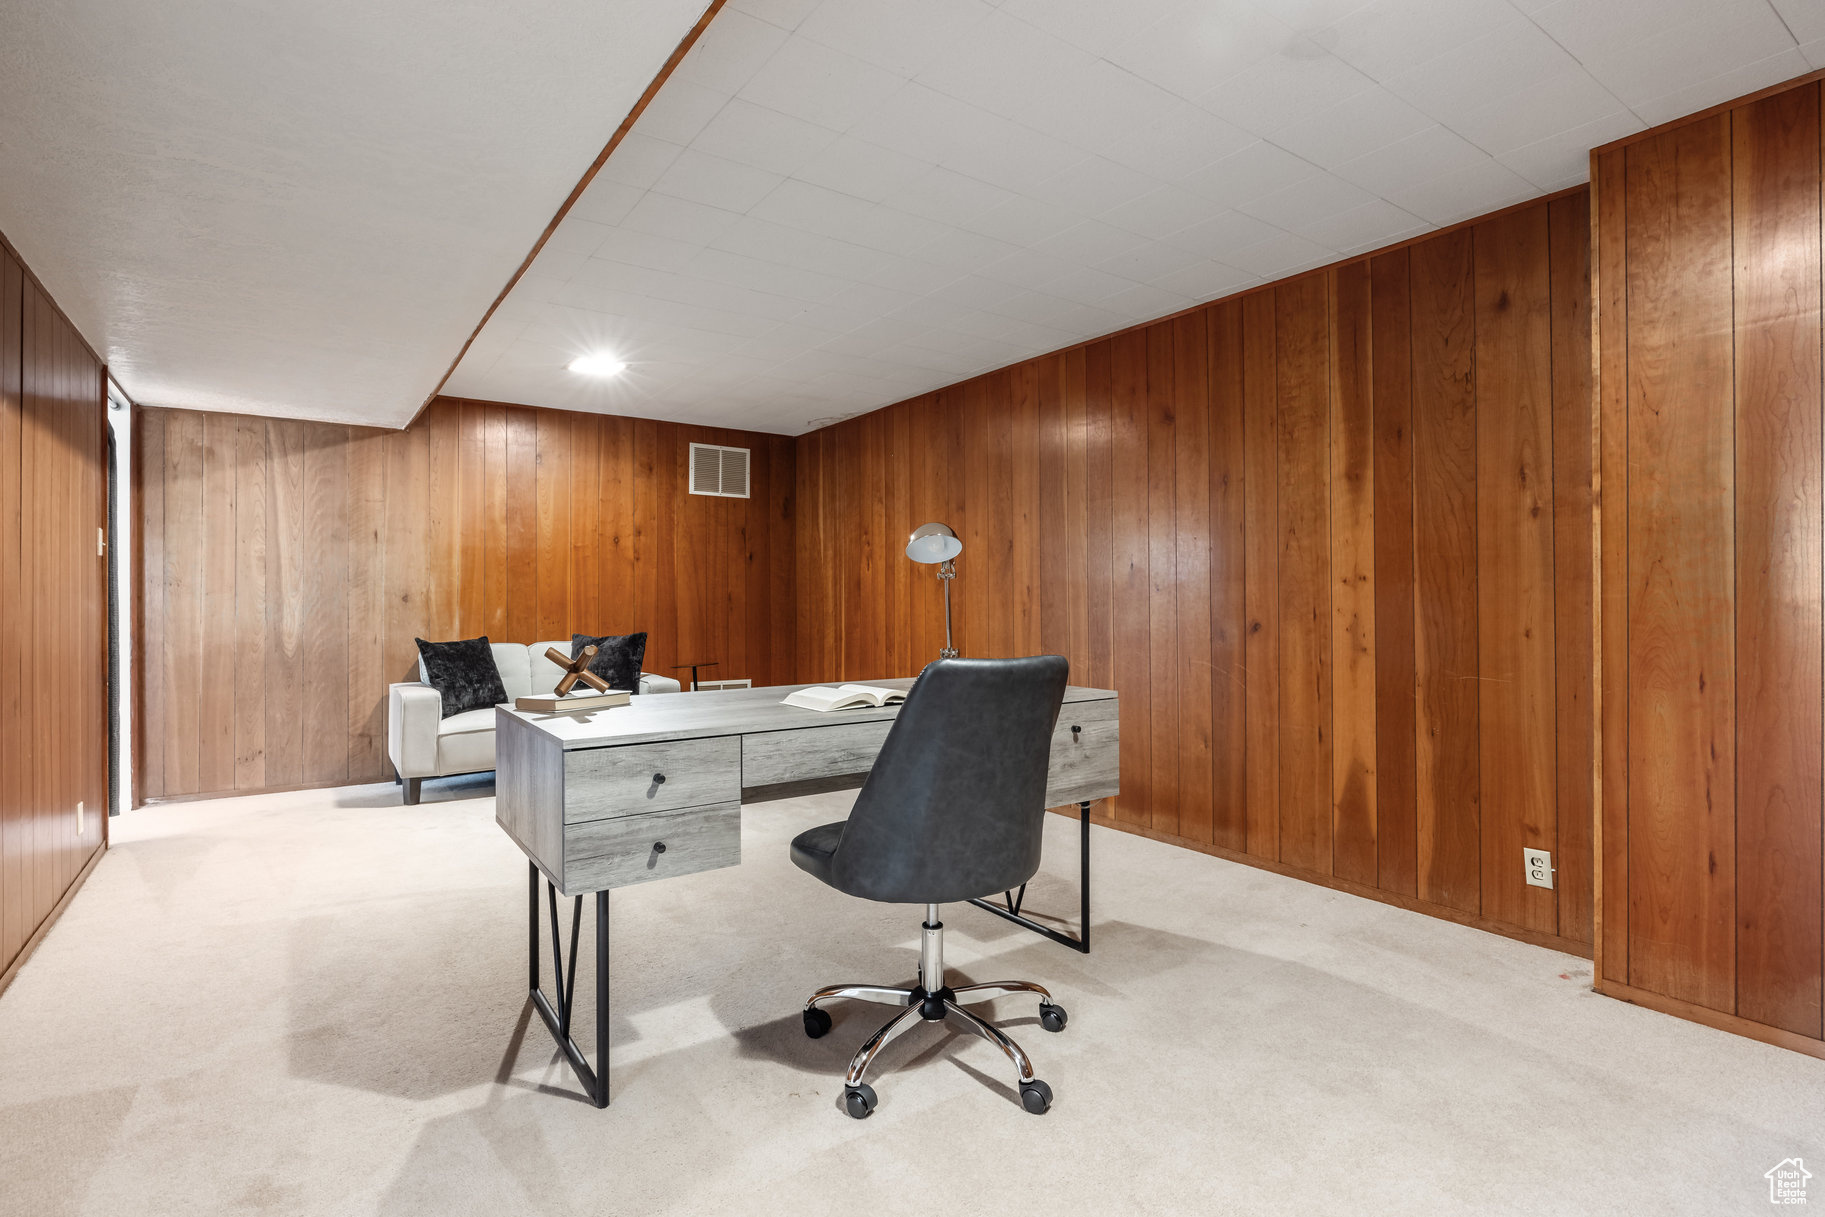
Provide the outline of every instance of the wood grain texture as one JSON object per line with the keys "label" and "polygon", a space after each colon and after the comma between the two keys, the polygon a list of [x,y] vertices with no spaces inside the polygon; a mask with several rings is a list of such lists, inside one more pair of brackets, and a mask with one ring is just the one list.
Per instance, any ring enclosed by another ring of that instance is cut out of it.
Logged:
{"label": "wood grain texture", "polygon": [[1821,1020],[1821,873],[1825,676],[1820,662],[1824,581],[1822,490],[1820,236],[1820,90],[1817,84],[1767,98],[1732,113],[1732,212],[1733,224],[1736,750],[1736,1008],[1741,1017],[1816,1038],[1825,1033]]}
{"label": "wood grain texture", "polygon": [[1592,320],[1590,260],[1590,201],[1568,195],[1549,205],[1552,350],[1553,591],[1555,646],[1558,931],[1561,936],[1587,942],[1592,938],[1594,878],[1593,828],[1594,662]]}
{"label": "wood grain texture", "polygon": [[1146,367],[1148,490],[1145,502],[1148,558],[1147,579],[1150,721],[1170,726],[1171,733],[1151,749],[1149,820],[1153,830],[1179,833],[1180,776],[1183,769],[1200,759],[1187,754],[1180,731],[1178,587],[1177,461],[1179,423],[1175,398],[1174,333],[1171,323],[1160,323],[1146,329]]}
{"label": "wood grain texture", "polygon": [[1276,291],[1276,351],[1278,363],[1278,544],[1280,704],[1279,745],[1279,860],[1297,867],[1329,874],[1332,863],[1331,653],[1330,452],[1329,277],[1319,274],[1295,280]]}
{"label": "wood grain texture", "polygon": [[1176,834],[1199,841],[1211,841],[1214,801],[1212,731],[1213,696],[1210,493],[1208,325],[1205,315],[1190,312],[1173,323],[1173,396],[1175,485],[1174,580],[1169,590],[1173,594],[1177,648],[1178,800]]}
{"label": "wood grain texture", "polygon": [[[1110,446],[1113,458],[1112,669],[1114,684],[1131,704],[1152,706],[1148,571],[1150,526],[1148,512],[1150,495],[1147,403],[1145,399],[1146,365],[1146,332],[1134,331],[1116,338],[1112,344]],[[1119,800],[1114,810],[1118,821],[1150,825],[1153,802],[1152,733],[1128,732],[1121,737],[1121,766],[1136,797]],[[1160,740],[1161,747],[1171,748],[1169,741]]]}
{"label": "wood grain texture", "polygon": [[1734,534],[1731,157],[1728,114],[1632,145],[1627,152],[1629,341],[1628,371],[1628,459],[1630,984],[1721,1010],[1735,1010],[1735,839]]}
{"label": "wood grain texture", "polygon": [[[415,638],[491,637],[521,643],[585,633],[650,632],[646,670],[663,673],[680,656],[723,660],[716,674],[778,684],[793,677],[797,650],[747,630],[760,605],[770,632],[795,630],[792,542],[795,471],[793,445],[777,437],[447,399],[402,432],[166,410],[141,411],[142,481],[140,528],[146,540],[144,688],[148,748],[158,760],[142,771],[141,799],[385,779],[391,772],[386,757],[385,685],[416,672]],[[688,497],[682,470],[691,440],[751,446],[754,500]],[[205,722],[225,730],[223,749],[205,752]],[[515,620],[528,632],[517,637],[500,628]]]}
{"label": "wood grain texture", "polygon": [[[964,654],[1046,649],[1068,655],[1075,681],[1122,693],[1122,795],[1094,813],[1134,832],[1222,853],[1536,940],[1574,946],[1590,937],[1590,884],[1589,837],[1558,832],[1559,888],[1509,897],[1522,863],[1485,873],[1482,843],[1552,837],[1559,790],[1591,790],[1590,742],[1563,739],[1591,722],[1559,673],[1591,662],[1588,447],[1562,459],[1556,425],[1589,428],[1589,378],[1558,364],[1589,357],[1589,255],[1566,216],[1589,204],[1582,190],[1518,209],[1474,237],[1468,227],[1242,295],[857,417],[797,439],[799,680],[863,679],[930,657],[938,644],[938,590],[898,553],[906,533],[928,519],[943,519],[967,539],[955,587]],[[1524,767],[1498,813],[1479,806],[1485,753],[1495,782]],[[1479,703],[1519,679],[1526,699],[1479,718]],[[1560,560],[1554,538],[1582,514],[1587,542]],[[1490,618],[1489,662],[1502,677],[1486,675],[1478,618]],[[1490,739],[1519,722],[1535,733],[1524,739]],[[1507,587],[1526,591],[1517,604],[1493,603]],[[1479,309],[1493,318],[1479,344]]]}
{"label": "wood grain texture", "polygon": [[1618,150],[1597,158],[1593,167],[1596,280],[1593,294],[1599,361],[1595,408],[1597,413],[1598,587],[1600,646],[1595,670],[1601,695],[1597,749],[1601,763],[1598,823],[1601,834],[1601,927],[1594,958],[1600,979],[1626,984],[1629,978],[1628,722],[1631,716],[1628,694],[1629,617],[1627,448],[1628,438],[1627,222],[1626,151]]}
{"label": "wood grain texture", "polygon": [[1557,931],[1554,890],[1526,884],[1522,861],[1526,848],[1557,850],[1552,454],[1552,301],[1547,208],[1532,208],[1493,220],[1473,228],[1475,263],[1475,357],[1478,376],[1476,550],[1501,560],[1480,563],[1477,596],[1479,772],[1499,776],[1481,790],[1482,912],[1498,920],[1548,934]]}
{"label": "wood grain texture", "polygon": [[[25,676],[32,621],[25,597],[0,596],[0,960],[15,960],[34,930],[36,908],[30,878],[36,851],[30,836],[30,745],[26,735],[28,695]],[[23,273],[19,263],[0,249],[0,583],[9,588],[24,587],[22,467],[23,419]]]}
{"label": "wood grain texture", "polygon": [[1279,440],[1275,293],[1253,293],[1242,300],[1242,376],[1244,403],[1244,558],[1246,709],[1247,852],[1273,861],[1280,859],[1279,729],[1280,693],[1278,551]]}
{"label": "wood grain texture", "polygon": [[1230,850],[1245,851],[1248,831],[1247,770],[1246,570],[1244,473],[1246,460],[1245,401],[1242,368],[1242,311],[1238,302],[1228,301],[1204,311],[1207,321],[1209,540],[1209,588],[1212,797],[1210,842]]}
{"label": "wood grain texture", "polygon": [[1481,828],[1479,764],[1477,585],[1480,572],[1476,540],[1477,508],[1476,395],[1472,235],[1461,230],[1411,248],[1415,561],[1416,772],[1419,896],[1468,912],[1480,910]]}
{"label": "wood grain texture", "polygon": [[1377,885],[1410,897],[1417,895],[1418,841],[1416,778],[1416,668],[1414,634],[1414,556],[1410,254],[1402,249],[1371,259],[1374,462],[1374,524],[1376,619],[1376,767]]}
{"label": "wood grain texture", "polygon": [[1378,873],[1376,786],[1377,721],[1376,716],[1375,518],[1371,279],[1369,262],[1357,261],[1336,269],[1331,276],[1330,356],[1331,620],[1330,648],[1333,662],[1331,812],[1333,840],[1332,875],[1373,885]]}
{"label": "wood grain texture", "polygon": [[[105,564],[96,547],[97,530],[105,523],[105,406],[100,365],[60,311],[4,245],[0,243],[0,588],[0,801],[0,986],[7,982],[85,874],[105,840],[107,784]],[[192,752],[187,772],[195,773],[197,754]],[[192,484],[200,503],[201,477]],[[88,814],[78,825],[78,803]]]}

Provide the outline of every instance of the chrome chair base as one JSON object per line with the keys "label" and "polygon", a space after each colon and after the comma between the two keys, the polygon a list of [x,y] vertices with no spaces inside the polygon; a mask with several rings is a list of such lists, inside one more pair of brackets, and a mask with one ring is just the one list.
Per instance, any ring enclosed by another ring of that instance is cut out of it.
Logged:
{"label": "chrome chair base", "polygon": [[1030,1058],[1016,1042],[991,1023],[964,1007],[1014,992],[1038,996],[1042,1026],[1050,1032],[1063,1031],[1068,1016],[1042,985],[1023,981],[1001,981],[965,985],[953,989],[945,984],[942,954],[942,923],[937,919],[937,905],[928,905],[923,931],[919,983],[911,988],[865,984],[834,985],[818,990],[806,1002],[803,1013],[806,1034],[818,1039],[831,1028],[830,1014],[821,1007],[824,1002],[852,999],[905,1007],[856,1050],[845,1075],[845,1105],[850,1115],[864,1119],[877,1105],[876,1093],[863,1079],[881,1049],[920,1022],[941,1022],[952,1016],[1000,1049],[1014,1067],[1024,1108],[1035,1114],[1044,1114],[1053,1098],[1050,1088],[1036,1077]]}

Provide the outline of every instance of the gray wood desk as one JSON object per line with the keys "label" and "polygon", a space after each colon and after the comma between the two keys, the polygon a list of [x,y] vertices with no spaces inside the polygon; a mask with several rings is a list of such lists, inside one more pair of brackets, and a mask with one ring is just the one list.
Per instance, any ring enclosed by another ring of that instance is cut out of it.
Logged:
{"label": "gray wood desk", "polygon": [[[497,706],[497,822],[529,857],[529,988],[533,1002],[598,1107],[608,1102],[608,891],[614,888],[739,864],[742,804],[862,783],[874,762],[899,707],[820,713],[781,704],[784,696],[801,685],[637,697],[627,706],[578,715],[540,715]],[[1085,952],[1089,935],[1088,827],[1090,802],[1119,793],[1119,703],[1114,691],[1068,687],[1052,743],[1047,806],[1080,805],[1081,936],[1072,938],[1021,913],[1024,892],[1008,894],[1005,908],[979,899],[973,904]],[[595,895],[597,1068],[592,1069],[570,1035],[582,896]],[[540,877],[546,885],[557,999],[555,1008],[540,986]],[[574,898],[568,968],[564,960],[558,914],[558,896]],[[910,689],[911,678],[865,682]]]}

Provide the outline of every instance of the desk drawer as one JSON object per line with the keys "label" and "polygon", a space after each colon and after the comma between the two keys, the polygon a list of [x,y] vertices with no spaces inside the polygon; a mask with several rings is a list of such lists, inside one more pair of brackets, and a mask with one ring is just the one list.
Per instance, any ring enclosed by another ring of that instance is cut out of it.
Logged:
{"label": "desk drawer", "polygon": [[1063,705],[1052,739],[1046,806],[1055,807],[1115,795],[1119,786],[1119,700],[1111,698]]}
{"label": "desk drawer", "polygon": [[741,780],[739,737],[726,736],[575,750],[565,753],[564,819],[567,824],[738,801]]}
{"label": "desk drawer", "polygon": [[741,859],[739,803],[600,820],[566,826],[564,884],[567,893],[601,890],[738,865]]}
{"label": "desk drawer", "polygon": [[752,734],[742,737],[741,786],[754,787],[867,773],[871,769],[894,720],[888,719]]}

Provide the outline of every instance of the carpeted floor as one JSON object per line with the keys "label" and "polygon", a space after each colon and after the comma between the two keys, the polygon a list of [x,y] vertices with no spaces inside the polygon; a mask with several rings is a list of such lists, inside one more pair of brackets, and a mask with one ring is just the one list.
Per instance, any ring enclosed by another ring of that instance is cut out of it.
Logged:
{"label": "carpeted floor", "polygon": [[[810,988],[845,980],[902,981],[915,971],[919,909],[854,902],[792,869],[785,847],[793,833],[844,814],[847,794],[759,805],[744,811],[743,866],[614,893],[613,1106],[589,1107],[525,1001],[525,863],[498,828],[485,784],[432,783],[421,806],[403,808],[392,785],[154,807],[115,821],[115,846],[0,1003],[0,1212],[47,1217],[63,1214],[1127,1214],[1733,1214],[1767,1210],[1766,1170],[1790,1155],[1825,1161],[1825,1063],[1592,995],[1587,962],[1135,837],[1096,829],[1095,953],[1085,958],[964,906],[946,910],[952,975],[1048,984],[1072,1015],[1064,1034],[1043,1033],[1030,1005],[1005,998],[994,1008],[1058,1096],[1044,1118],[1020,1109],[1004,1057],[969,1034],[922,1028],[887,1049],[875,1116],[854,1122],[838,1109],[845,1058],[891,1012],[850,1004],[824,1040],[805,1039],[797,1010]],[[1075,821],[1053,817],[1045,873],[1028,899],[1040,909],[1074,910]]]}

